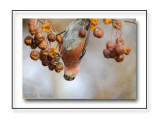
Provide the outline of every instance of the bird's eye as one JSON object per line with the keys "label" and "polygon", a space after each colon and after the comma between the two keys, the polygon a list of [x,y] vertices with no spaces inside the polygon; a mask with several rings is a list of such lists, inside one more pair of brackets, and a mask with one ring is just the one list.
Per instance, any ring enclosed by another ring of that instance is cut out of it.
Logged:
{"label": "bird's eye", "polygon": [[76,79],[74,78],[76,77],[72,77],[72,80]]}

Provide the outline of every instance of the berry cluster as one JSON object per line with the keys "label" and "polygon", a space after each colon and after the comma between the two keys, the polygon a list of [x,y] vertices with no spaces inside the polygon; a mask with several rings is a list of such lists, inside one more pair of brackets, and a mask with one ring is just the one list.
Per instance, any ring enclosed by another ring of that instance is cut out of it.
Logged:
{"label": "berry cluster", "polygon": [[[105,58],[112,58],[116,60],[118,62],[120,62],[124,60],[124,54],[129,55],[131,51],[131,48],[129,46],[125,46],[124,40],[123,40],[121,36],[122,30],[121,32],[122,25],[122,21],[108,18],[104,18],[103,21],[104,24],[109,25],[107,24],[112,24],[111,34],[110,37],[111,35],[111,40],[109,40],[106,44],[106,49],[103,50],[103,54]],[[102,38],[104,34],[104,32],[102,28],[98,27],[96,27],[98,23],[99,20],[95,18],[94,19],[90,19],[90,28],[93,32],[93,35],[98,38]],[[116,37],[114,38],[118,38],[114,41],[112,39],[112,34],[113,28],[116,32]]]}
{"label": "berry cluster", "polygon": [[124,54],[129,55],[130,51],[131,53],[131,48],[128,46],[129,47],[125,46],[124,40],[122,38],[118,38],[117,37],[116,42],[112,41],[108,41],[106,45],[106,49],[103,50],[104,57],[107,58],[112,58],[116,60],[118,62],[120,62],[124,60]]}
{"label": "berry cluster", "polygon": [[[111,40],[107,42],[106,47],[107,48],[103,50],[104,57],[107,58],[113,58],[118,62],[120,62],[124,60],[124,54],[129,55],[131,51],[131,48],[129,46],[125,46],[124,40],[122,39],[121,35],[122,21],[116,20],[113,19],[113,20],[109,18],[105,18],[104,20],[103,18],[103,23],[107,25],[110,24],[112,24],[111,36]],[[96,27],[98,23],[99,20],[95,18],[94,19],[90,19],[90,28],[93,32],[93,35],[98,38],[102,38],[104,34],[104,32],[102,28],[98,27]],[[85,37],[87,32],[84,28],[84,27],[83,25],[83,30],[82,28],[79,32],[79,37],[83,38]],[[115,43],[112,39],[112,33],[113,29],[115,29],[117,38],[115,41]]]}
{"label": "berry cluster", "polygon": [[98,38],[102,38],[104,34],[104,32],[102,28],[98,27],[96,27],[98,23],[98,19],[92,19],[89,21],[91,21],[90,25],[90,29],[93,31],[93,35]]}
{"label": "berry cluster", "polygon": [[[28,47],[29,45],[32,49],[36,49],[38,47],[40,49],[40,53],[38,50],[32,50],[30,54],[31,59],[36,60],[40,59],[43,66],[48,66],[49,70],[53,71],[54,70],[58,73],[62,71],[63,69],[63,65],[60,61],[60,55],[57,51],[56,53],[56,48],[51,48],[51,43],[49,42],[53,42],[56,41],[59,45],[62,44],[62,36],[58,34],[54,33],[56,32],[51,31],[51,27],[49,23],[45,23],[40,20],[39,21],[35,19],[31,19],[28,21],[29,31],[31,35],[27,36],[24,40],[24,42]],[[45,36],[44,32],[46,32],[48,34],[47,37]],[[42,22],[42,31],[40,27],[40,26]]]}

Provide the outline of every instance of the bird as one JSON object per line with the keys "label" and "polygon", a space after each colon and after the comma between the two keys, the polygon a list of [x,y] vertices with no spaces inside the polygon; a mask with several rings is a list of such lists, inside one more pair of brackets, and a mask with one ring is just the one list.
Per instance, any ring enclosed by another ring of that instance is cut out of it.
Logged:
{"label": "bird", "polygon": [[[68,81],[71,81],[75,79],[77,74],[78,74],[80,67],[80,63],[82,59],[86,52],[87,47],[89,39],[90,31],[90,19],[76,19],[68,26],[63,34],[62,33],[63,41],[61,55],[62,61],[63,59],[64,67],[64,79]],[[81,29],[85,29],[87,32],[86,36],[83,38],[79,37],[79,32]]]}

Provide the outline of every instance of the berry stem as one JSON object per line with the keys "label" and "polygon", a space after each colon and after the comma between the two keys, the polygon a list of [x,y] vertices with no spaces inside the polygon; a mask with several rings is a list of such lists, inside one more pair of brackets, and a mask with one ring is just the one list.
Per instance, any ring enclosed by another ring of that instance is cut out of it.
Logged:
{"label": "berry stem", "polygon": [[[136,18],[134,21],[122,20],[122,22],[130,23],[135,24],[136,24]],[[112,19],[112,21],[117,21],[119,19]]]}
{"label": "berry stem", "polygon": [[86,21],[86,19],[84,19],[83,29],[84,29]]}
{"label": "berry stem", "polygon": [[111,41],[114,41],[112,39],[113,29],[112,27],[111,32]]}

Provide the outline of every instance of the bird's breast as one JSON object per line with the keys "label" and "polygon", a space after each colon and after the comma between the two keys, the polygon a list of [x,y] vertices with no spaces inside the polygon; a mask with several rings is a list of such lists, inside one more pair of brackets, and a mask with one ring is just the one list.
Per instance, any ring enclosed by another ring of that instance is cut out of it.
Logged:
{"label": "bird's breast", "polygon": [[76,47],[72,47],[72,49],[71,50],[67,50],[67,48],[65,47],[62,48],[62,50],[61,54],[63,54],[62,59],[65,65],[69,66],[70,65],[76,65],[80,63],[80,59],[79,61],[80,55],[84,47],[85,43],[85,38],[81,40],[82,41],[78,43],[78,46],[76,42]]}

